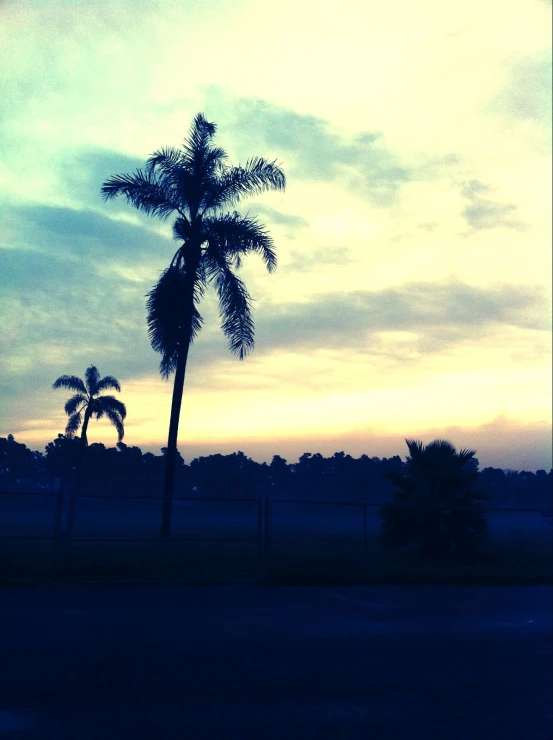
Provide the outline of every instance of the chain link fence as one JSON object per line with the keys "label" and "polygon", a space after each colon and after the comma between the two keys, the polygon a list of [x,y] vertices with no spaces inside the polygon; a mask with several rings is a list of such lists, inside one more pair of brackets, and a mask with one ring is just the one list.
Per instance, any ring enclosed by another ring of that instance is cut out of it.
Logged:
{"label": "chain link fence", "polygon": [[[450,557],[433,560],[422,557],[416,541],[392,549],[382,545],[382,506],[390,506],[390,501],[382,504],[344,501],[281,499],[264,495],[257,498],[174,497],[171,537],[160,538],[162,498],[84,494],[70,499],[61,491],[35,493],[0,493],[0,577],[1,581],[193,582],[416,582],[425,581],[448,582],[553,582],[553,519],[551,510],[480,507],[489,532],[478,551],[478,557],[463,563]],[[435,507],[400,507],[448,514],[455,510]]]}

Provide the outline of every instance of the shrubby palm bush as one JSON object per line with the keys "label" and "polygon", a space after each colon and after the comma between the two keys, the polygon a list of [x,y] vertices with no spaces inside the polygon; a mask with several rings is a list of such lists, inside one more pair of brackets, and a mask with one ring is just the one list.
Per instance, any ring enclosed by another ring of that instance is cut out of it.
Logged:
{"label": "shrubby palm bush", "polygon": [[481,503],[486,497],[474,488],[478,477],[478,464],[473,450],[462,450],[458,452],[448,441],[436,440],[426,446],[416,440],[406,440],[409,451],[404,474],[389,470],[387,477],[394,486],[393,501],[381,507],[380,514],[382,520],[381,543],[384,548],[400,548],[415,545],[422,556],[434,559],[450,559],[461,560],[472,559],[479,554],[488,536],[486,513]]}

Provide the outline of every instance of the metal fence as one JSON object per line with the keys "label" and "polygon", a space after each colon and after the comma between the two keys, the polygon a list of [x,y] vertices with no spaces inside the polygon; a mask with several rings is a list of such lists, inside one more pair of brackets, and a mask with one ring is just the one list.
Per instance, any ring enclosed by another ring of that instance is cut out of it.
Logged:
{"label": "metal fence", "polygon": [[[28,493],[0,493],[0,577],[10,577],[10,570],[20,578],[70,578],[75,562],[88,558],[90,569],[103,553],[115,553],[98,570],[114,568],[127,549],[140,544],[153,547],[141,562],[145,572],[150,566],[162,574],[178,547],[185,544],[196,546],[193,565],[197,570],[203,559],[218,560],[211,552],[201,548],[206,545],[231,545],[235,550],[222,549],[221,562],[240,561],[248,572],[247,580],[267,581],[272,565],[282,560],[296,565],[315,557],[337,553],[344,560],[349,552],[352,564],[358,556],[366,562],[375,552],[381,525],[380,507],[391,502],[380,503],[352,501],[280,499],[264,495],[257,498],[242,498],[174,496],[173,501],[173,526],[170,538],[160,538],[162,498],[158,496],[113,496],[86,494],[66,498],[62,490],[52,492]],[[539,559],[545,560],[553,539],[552,511],[483,507],[491,526],[496,543],[508,543],[524,549],[526,561],[539,540]],[[176,579],[183,575],[184,565],[177,563],[171,572]],[[231,567],[222,580],[235,580]],[[42,565],[37,576],[37,561]],[[108,548],[120,545],[116,552]],[[19,569],[9,565],[19,562]]]}

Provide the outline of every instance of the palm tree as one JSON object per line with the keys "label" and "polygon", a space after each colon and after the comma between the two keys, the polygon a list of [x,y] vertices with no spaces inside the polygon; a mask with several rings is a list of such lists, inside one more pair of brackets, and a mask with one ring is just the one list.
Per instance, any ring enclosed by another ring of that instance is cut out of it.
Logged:
{"label": "palm tree", "polygon": [[92,365],[85,370],[85,380],[73,375],[62,375],[53,384],[54,389],[65,388],[75,391],[75,395],[71,396],[65,404],[64,409],[69,418],[65,430],[66,437],[73,438],[82,423],[81,437],[77,467],[73,489],[73,497],[78,489],[86,448],[88,444],[87,435],[89,421],[93,416],[97,419],[107,417],[116,428],[119,442],[124,438],[124,427],[123,422],[126,416],[126,406],[112,395],[99,395],[104,391],[112,389],[120,392],[121,388],[118,380],[112,376],[101,378],[97,368]]}
{"label": "palm tree", "polygon": [[454,553],[458,556],[465,556],[475,552],[487,535],[487,524],[484,511],[478,503],[486,497],[474,488],[479,474],[475,450],[462,449],[458,453],[451,443],[438,439],[425,446],[420,441],[406,439],[409,453],[406,459],[405,476],[392,470],[386,476],[395,485],[394,502],[381,507],[382,529],[381,541],[387,547],[399,547],[412,543],[418,543],[421,555],[440,558]]}
{"label": "palm tree", "polygon": [[103,183],[102,194],[106,200],[120,195],[142,212],[165,219],[174,213],[173,236],[180,244],[171,261],[148,296],[147,307],[149,336],[153,349],[161,354],[160,373],[165,379],[175,372],[165,466],[163,494],[162,536],[169,536],[179,420],[189,347],[203,324],[198,305],[208,285],[213,284],[217,291],[223,331],[228,338],[230,350],[242,360],[254,345],[254,326],[251,314],[251,298],[243,282],[234,271],[240,267],[243,256],[255,252],[262,257],[269,272],[275,269],[276,263],[273,240],[257,219],[229,210],[245,196],[285,189],[285,175],[279,166],[262,158],[252,158],[243,166],[231,166],[224,150],[212,144],[217,126],[198,113],[181,149],[166,147],[156,152],[148,159],[144,168],[133,173],[113,176]]}

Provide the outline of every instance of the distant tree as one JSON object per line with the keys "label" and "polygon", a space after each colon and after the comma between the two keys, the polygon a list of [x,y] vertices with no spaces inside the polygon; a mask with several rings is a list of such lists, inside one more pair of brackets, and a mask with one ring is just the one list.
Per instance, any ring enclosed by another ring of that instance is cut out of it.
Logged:
{"label": "distant tree", "polygon": [[47,475],[52,479],[59,479],[63,486],[73,475],[73,471],[76,467],[79,457],[80,439],[76,437],[69,438],[62,434],[58,434],[57,438],[47,444],[45,450],[45,467]]}
{"label": "distant tree", "polygon": [[268,190],[283,190],[286,178],[280,167],[261,158],[250,159],[244,167],[229,166],[225,151],[211,144],[217,127],[198,113],[182,149],[163,148],[148,158],[145,169],[135,173],[113,176],[102,185],[102,192],[106,200],[121,195],[136,208],[150,215],[166,218],[176,212],[172,235],[182,243],[149,295],[147,304],[149,333],[152,347],[162,355],[160,371],[164,379],[175,373],[165,466],[162,536],[169,536],[170,528],[179,420],[189,348],[203,323],[197,307],[209,283],[213,284],[218,292],[223,331],[228,338],[230,350],[242,360],[254,344],[254,327],[251,315],[251,299],[243,282],[234,271],[240,267],[244,256],[253,252],[261,256],[270,272],[276,267],[276,258],[271,237],[256,219],[225,210],[238,203],[244,196],[255,195]]}
{"label": "distant tree", "polygon": [[374,476],[369,475],[376,469],[380,473],[380,460],[375,464],[374,460],[356,459],[342,451],[336,453],[329,460],[329,487],[336,499],[357,500],[367,500],[372,493],[371,489],[374,485]]}
{"label": "distant tree", "polygon": [[19,488],[23,485],[27,487],[31,484],[36,484],[40,482],[42,457],[41,453],[32,451],[23,443],[18,443],[10,433],[6,438],[0,438],[0,487],[4,489],[12,489]]}
{"label": "distant tree", "polygon": [[201,493],[209,496],[240,497],[252,497],[259,494],[261,485],[265,482],[263,474],[264,468],[246,456],[242,451],[226,455],[216,454],[194,459],[190,464],[189,477],[190,485]]}
{"label": "distant tree", "polygon": [[87,443],[87,433],[89,421],[92,417],[99,419],[105,416],[116,428],[119,442],[123,440],[124,432],[123,422],[126,416],[126,406],[112,395],[101,395],[104,391],[112,389],[120,392],[121,388],[118,380],[112,376],[101,378],[97,368],[91,364],[85,372],[85,380],[73,375],[62,375],[53,384],[53,389],[66,388],[76,392],[66,403],[64,409],[69,418],[65,431],[66,438],[73,438],[82,424],[79,452],[73,494],[78,489]]}
{"label": "distant tree", "polygon": [[269,477],[271,489],[275,496],[283,495],[290,483],[291,471],[285,459],[278,455],[274,455],[269,468]]}
{"label": "distant tree", "polygon": [[545,511],[550,512],[553,510],[553,472],[551,469],[547,474],[545,470],[541,469],[536,472],[538,505]]}
{"label": "distant tree", "polygon": [[507,496],[507,484],[505,472],[498,468],[487,467],[480,471],[479,480],[479,486],[487,495],[492,506],[506,506],[510,503]]}
{"label": "distant tree", "polygon": [[305,452],[299,457],[298,462],[292,465],[293,478],[292,479],[292,486],[295,493],[303,497],[312,498],[324,498],[328,492],[328,465],[326,460],[321,453],[311,453]]}
{"label": "distant tree", "polygon": [[436,440],[426,446],[416,440],[406,440],[409,451],[404,474],[389,470],[387,476],[394,485],[393,503],[384,505],[380,511],[382,522],[381,541],[384,547],[396,548],[416,544],[421,555],[438,559],[446,557],[462,558],[474,556],[487,537],[488,531],[485,513],[480,503],[485,497],[474,489],[478,476],[478,468],[475,464],[475,450],[464,450],[457,452],[452,444],[443,440]]}

